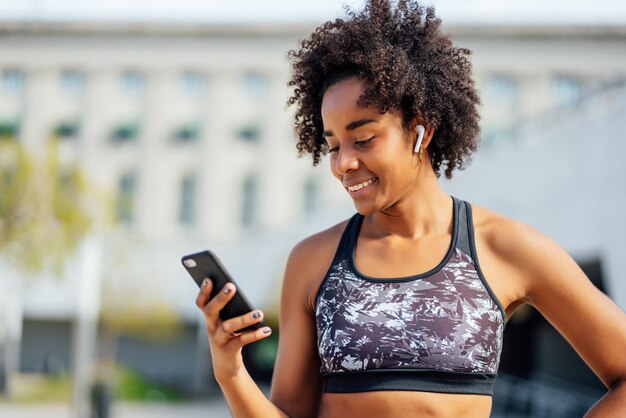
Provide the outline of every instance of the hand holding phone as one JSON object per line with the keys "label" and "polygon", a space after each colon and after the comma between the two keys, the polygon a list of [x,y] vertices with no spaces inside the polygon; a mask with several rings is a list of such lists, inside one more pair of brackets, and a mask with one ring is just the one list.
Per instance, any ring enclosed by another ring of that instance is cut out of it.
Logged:
{"label": "hand holding phone", "polygon": [[[216,256],[209,250],[184,256],[181,261],[183,265],[199,287],[201,287],[204,280],[208,278],[212,281],[213,285],[209,299],[213,299],[228,282],[234,284],[237,290],[233,297],[223,308],[219,313],[220,318],[224,321],[244,315],[254,310],[254,309],[243,293],[241,289],[235,282]],[[261,321],[236,331],[239,333],[260,328],[265,324]]]}
{"label": "hand holding phone", "polygon": [[219,384],[225,383],[245,368],[242,355],[242,347],[270,336],[272,330],[267,326],[262,326],[263,313],[259,310],[253,310],[251,305],[225,269],[214,254],[208,251],[188,255],[182,258],[183,265],[201,289],[196,300],[196,304],[204,314],[213,367],[213,373]]}

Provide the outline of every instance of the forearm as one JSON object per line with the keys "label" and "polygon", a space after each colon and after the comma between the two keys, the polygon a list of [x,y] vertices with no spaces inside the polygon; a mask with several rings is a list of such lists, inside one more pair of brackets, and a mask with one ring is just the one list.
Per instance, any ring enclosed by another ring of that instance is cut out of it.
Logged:
{"label": "forearm", "polygon": [[626,381],[622,381],[614,385],[613,385],[606,395],[601,398],[591,409],[585,416],[584,418],[610,418],[620,416],[626,417]]}
{"label": "forearm", "polygon": [[230,409],[233,418],[289,418],[289,416],[272,403],[261,391],[244,367],[242,371],[235,376],[218,381],[226,399]]}

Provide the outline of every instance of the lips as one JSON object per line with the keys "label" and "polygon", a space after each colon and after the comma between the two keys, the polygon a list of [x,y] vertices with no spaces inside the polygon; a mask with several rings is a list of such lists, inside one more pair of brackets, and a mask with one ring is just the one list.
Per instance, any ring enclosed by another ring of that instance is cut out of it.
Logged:
{"label": "lips", "polygon": [[378,180],[375,176],[371,178],[362,180],[357,180],[344,183],[344,186],[350,194],[354,194],[367,189],[370,185],[374,183]]}

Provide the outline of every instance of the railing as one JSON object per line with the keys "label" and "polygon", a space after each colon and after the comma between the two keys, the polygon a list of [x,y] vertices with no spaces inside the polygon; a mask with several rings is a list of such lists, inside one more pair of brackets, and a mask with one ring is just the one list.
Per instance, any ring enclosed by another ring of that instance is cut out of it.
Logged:
{"label": "railing", "polygon": [[626,98],[626,77],[621,77],[588,89],[584,93],[578,100],[572,103],[559,105],[529,116],[521,117],[509,123],[501,128],[492,130],[483,135],[482,141],[487,146],[491,146],[512,141],[518,140],[524,137],[524,132],[528,130],[537,129],[545,129],[556,125],[560,121],[568,118],[578,113],[583,110],[592,110],[593,106],[609,103]]}

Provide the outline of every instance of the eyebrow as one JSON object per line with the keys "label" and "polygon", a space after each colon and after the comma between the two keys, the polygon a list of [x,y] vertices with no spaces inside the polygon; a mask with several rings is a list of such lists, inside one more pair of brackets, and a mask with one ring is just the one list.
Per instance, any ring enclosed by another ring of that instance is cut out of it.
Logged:
{"label": "eyebrow", "polygon": [[[348,131],[352,131],[360,127],[373,122],[379,123],[379,121],[375,119],[367,118],[363,118],[365,119],[361,119],[351,122],[345,126],[345,130]],[[333,131],[326,130],[321,134],[325,137],[329,137],[335,135],[331,132]]]}

